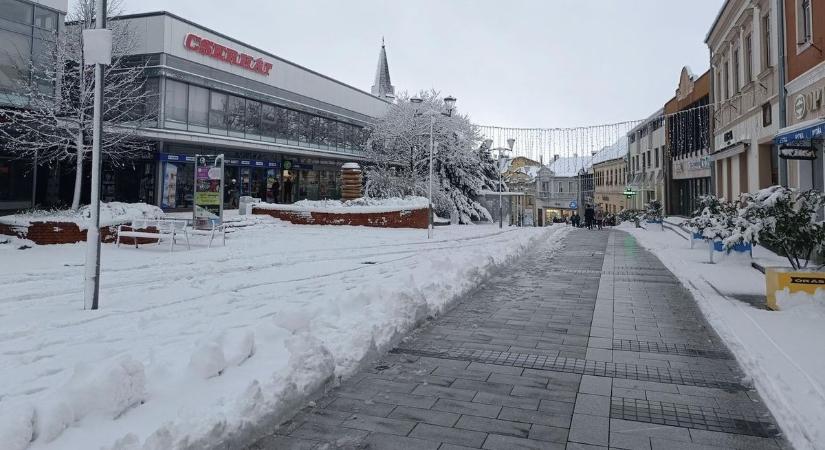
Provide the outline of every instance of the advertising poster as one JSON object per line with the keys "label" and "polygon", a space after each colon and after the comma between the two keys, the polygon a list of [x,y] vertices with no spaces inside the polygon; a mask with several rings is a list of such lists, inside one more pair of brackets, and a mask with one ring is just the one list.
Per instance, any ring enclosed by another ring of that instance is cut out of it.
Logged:
{"label": "advertising poster", "polygon": [[223,155],[196,155],[194,198],[194,222],[196,226],[222,221],[224,182],[223,178],[224,170],[224,162]]}
{"label": "advertising poster", "polygon": [[164,166],[163,193],[162,200],[162,208],[174,208],[177,206],[176,199],[177,177],[177,165],[167,162]]}

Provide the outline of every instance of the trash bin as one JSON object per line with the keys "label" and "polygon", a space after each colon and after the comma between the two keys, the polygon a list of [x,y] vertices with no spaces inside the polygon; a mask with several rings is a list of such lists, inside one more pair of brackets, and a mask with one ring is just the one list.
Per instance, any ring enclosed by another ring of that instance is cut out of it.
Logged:
{"label": "trash bin", "polygon": [[256,203],[261,203],[261,198],[256,198],[249,196],[241,196],[239,200],[239,215],[244,215],[251,214],[251,207]]}

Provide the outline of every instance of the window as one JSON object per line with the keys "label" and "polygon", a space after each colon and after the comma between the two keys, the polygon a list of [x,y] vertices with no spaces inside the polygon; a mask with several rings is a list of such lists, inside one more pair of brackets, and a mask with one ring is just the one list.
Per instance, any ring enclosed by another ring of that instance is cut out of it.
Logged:
{"label": "window", "polygon": [[812,23],[811,0],[797,0],[797,16],[796,14],[797,21],[796,25],[797,33],[797,45],[804,45],[812,42]]}
{"label": "window", "polygon": [[244,137],[244,119],[246,106],[245,105],[245,99],[240,97],[232,96],[228,96],[226,120],[227,122],[230,136],[240,137]]}
{"label": "window", "polygon": [[729,70],[729,63],[726,61],[723,66],[723,84],[724,100],[730,99]]}
{"label": "window", "polygon": [[657,148],[654,150],[655,162],[655,168],[659,168],[659,163],[660,165],[659,158],[659,148]]}
{"label": "window", "polygon": [[7,19],[11,21],[28,25],[32,25],[32,5],[16,0],[0,0],[0,18]]}
{"label": "window", "polygon": [[164,104],[165,110],[165,127],[177,129],[187,129],[187,123],[188,85],[184,83],[169,79],[166,83],[166,88]]}
{"label": "window", "polygon": [[770,49],[771,43],[771,31],[770,14],[768,13],[762,17],[762,31],[763,37],[762,41],[763,65],[763,69],[771,68],[771,53]]}
{"label": "window", "polygon": [[739,73],[740,67],[739,54],[739,50],[735,49],[733,52],[733,72],[734,92],[738,93],[740,90],[740,78]]}
{"label": "window", "polygon": [[573,181],[569,181],[571,182],[568,182],[568,192],[574,192],[575,190],[574,182]]}
{"label": "window", "polygon": [[[34,14],[34,25],[37,27],[48,30],[55,31],[57,30],[58,22],[58,14],[52,11],[38,7],[36,7]],[[2,0],[0,0],[0,8],[2,8]]]}
{"label": "window", "polygon": [[557,183],[558,191],[556,192],[562,193],[564,192],[563,185],[562,181]]}
{"label": "window", "polygon": [[207,132],[209,124],[209,90],[202,87],[189,85],[188,108],[188,127],[190,131]]}
{"label": "window", "polygon": [[644,153],[641,154],[642,158],[642,162],[641,165],[643,169],[646,165],[646,154]]}
{"label": "window", "polygon": [[261,133],[264,140],[273,141],[275,140],[277,129],[277,120],[278,118],[275,105],[263,104],[262,107],[261,117],[262,121],[261,126]]}
{"label": "window", "polygon": [[[0,42],[3,42],[3,48],[0,52],[0,91],[16,91],[20,90],[19,79],[28,79],[29,75],[28,66],[28,59],[31,54],[31,37],[0,29]],[[2,3],[0,3],[0,10],[2,10]]]}
{"label": "window", "polygon": [[762,105],[762,111],[763,127],[771,126],[772,122],[772,109],[770,103],[766,103]]}
{"label": "window", "polygon": [[745,50],[745,81],[750,82],[753,78],[753,62],[752,41],[752,37],[749,33],[745,38],[744,46]]}
{"label": "window", "polygon": [[261,103],[256,101],[248,100],[246,102],[246,114],[244,119],[245,137],[249,139],[261,139]]}
{"label": "window", "polygon": [[227,135],[227,120],[226,115],[227,95],[219,92],[211,92],[210,98],[209,125],[210,133]]}

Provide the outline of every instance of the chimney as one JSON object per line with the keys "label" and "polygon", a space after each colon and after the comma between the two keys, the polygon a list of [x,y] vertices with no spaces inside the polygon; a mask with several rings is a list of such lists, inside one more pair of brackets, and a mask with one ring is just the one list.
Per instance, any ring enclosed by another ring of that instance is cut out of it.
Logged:
{"label": "chimney", "polygon": [[554,154],[553,159],[554,162],[558,160],[559,159],[559,155],[558,154]]}

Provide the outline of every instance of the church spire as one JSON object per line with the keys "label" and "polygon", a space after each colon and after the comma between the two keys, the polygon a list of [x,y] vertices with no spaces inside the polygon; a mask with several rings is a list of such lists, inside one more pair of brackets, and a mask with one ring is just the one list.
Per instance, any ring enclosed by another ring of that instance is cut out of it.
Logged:
{"label": "church spire", "polygon": [[391,83],[387,59],[385,45],[383,35],[374,84],[371,89],[371,93],[375,96],[386,99],[394,97],[394,88]]}

